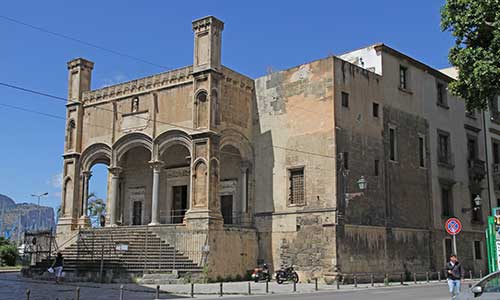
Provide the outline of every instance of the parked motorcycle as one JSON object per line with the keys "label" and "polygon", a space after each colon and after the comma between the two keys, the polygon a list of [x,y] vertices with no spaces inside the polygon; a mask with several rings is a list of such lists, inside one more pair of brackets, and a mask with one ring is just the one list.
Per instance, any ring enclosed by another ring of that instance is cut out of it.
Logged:
{"label": "parked motorcycle", "polygon": [[276,273],[276,280],[278,284],[282,284],[285,281],[292,281],[296,283],[298,283],[299,279],[299,277],[297,273],[294,269],[292,265],[288,267],[283,267],[279,270]]}
{"label": "parked motorcycle", "polygon": [[254,269],[254,271],[251,276],[254,281],[257,282],[260,280],[270,281],[271,279],[271,275],[268,268],[267,264],[264,264],[261,268],[259,267]]}

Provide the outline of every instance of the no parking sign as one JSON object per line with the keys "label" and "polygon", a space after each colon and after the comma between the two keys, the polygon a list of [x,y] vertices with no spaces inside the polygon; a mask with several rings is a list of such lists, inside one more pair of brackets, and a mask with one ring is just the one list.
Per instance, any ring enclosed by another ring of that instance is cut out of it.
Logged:
{"label": "no parking sign", "polygon": [[448,234],[455,236],[456,235],[462,230],[462,225],[460,221],[456,218],[450,218],[446,221],[445,226],[445,228]]}

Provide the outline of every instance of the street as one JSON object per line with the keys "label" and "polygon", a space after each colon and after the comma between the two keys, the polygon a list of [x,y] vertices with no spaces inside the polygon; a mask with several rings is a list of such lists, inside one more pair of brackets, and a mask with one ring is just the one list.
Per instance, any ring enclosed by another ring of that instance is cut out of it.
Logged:
{"label": "street", "polygon": [[[270,290],[272,294],[266,295],[262,289],[264,285],[254,285],[253,296],[236,295],[236,291],[245,294],[246,282],[235,282],[225,284],[228,293],[222,298],[251,300],[255,299],[313,299],[317,300],[344,299],[355,300],[360,299],[386,300],[399,299],[411,300],[415,299],[424,300],[442,300],[449,299],[446,283],[432,283],[428,284],[422,283],[416,285],[410,284],[403,286],[384,287],[380,286],[371,289],[365,285],[355,288],[351,286],[342,286],[341,290],[336,290],[334,286],[320,286],[320,291],[314,292],[311,285],[303,284],[297,286],[297,294],[291,291],[291,285],[282,285],[278,286],[273,284]],[[76,287],[80,286],[80,299],[105,300],[119,298],[120,284],[74,283],[65,283],[57,285],[53,282],[26,279],[15,273],[0,273],[0,300],[13,300],[26,299],[26,291],[30,289],[30,300],[55,299],[63,300],[75,299]],[[125,284],[124,299],[130,300],[134,299],[141,300],[155,299],[155,286],[142,286],[135,284]],[[163,285],[160,290],[164,291],[160,295],[160,299],[188,298],[189,285]],[[206,285],[197,285],[195,298],[204,299],[222,299],[217,295],[218,289],[218,284],[210,284]]]}

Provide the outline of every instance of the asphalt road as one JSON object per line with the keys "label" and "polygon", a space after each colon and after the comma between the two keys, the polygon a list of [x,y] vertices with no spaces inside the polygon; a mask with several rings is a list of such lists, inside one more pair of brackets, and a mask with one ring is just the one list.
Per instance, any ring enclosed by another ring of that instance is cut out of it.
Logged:
{"label": "asphalt road", "polygon": [[[449,300],[450,298],[445,284],[441,284],[437,285],[423,285],[417,286],[395,287],[386,288],[364,289],[345,291],[327,291],[308,294],[282,295],[258,296],[242,296],[226,297],[232,299],[259,300],[259,299],[282,300],[297,300],[301,299],[322,300],[363,300],[367,299],[372,300],[433,300]],[[213,299],[221,299],[220,297],[214,298]]]}

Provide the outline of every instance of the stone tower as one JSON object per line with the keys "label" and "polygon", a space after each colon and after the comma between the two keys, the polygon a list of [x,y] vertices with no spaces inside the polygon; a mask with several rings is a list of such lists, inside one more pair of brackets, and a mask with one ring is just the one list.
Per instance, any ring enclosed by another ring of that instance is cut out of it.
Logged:
{"label": "stone tower", "polygon": [[223,22],[214,17],[210,16],[193,21],[192,26],[194,33],[193,90],[194,101],[193,110],[193,129],[197,132],[193,135],[192,164],[191,207],[187,215],[188,224],[194,224],[198,227],[218,225],[222,225],[222,220],[218,198],[219,165],[219,143],[220,139],[217,129],[220,122],[219,98],[222,67],[221,62],[221,37],[224,26]]}
{"label": "stone tower", "polygon": [[90,90],[91,86],[91,74],[93,69],[94,63],[82,58],[78,58],[67,62],[68,72],[68,90],[67,115],[64,154],[62,201],[61,211],[62,215],[59,220],[58,228],[58,232],[65,232],[69,231],[80,224],[89,222],[86,220],[80,220],[79,217],[83,208],[78,200],[81,194],[81,182],[83,174],[79,174],[79,159],[81,152],[81,140],[83,125],[83,110],[81,98],[83,93]]}

